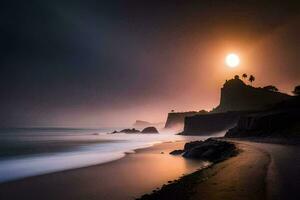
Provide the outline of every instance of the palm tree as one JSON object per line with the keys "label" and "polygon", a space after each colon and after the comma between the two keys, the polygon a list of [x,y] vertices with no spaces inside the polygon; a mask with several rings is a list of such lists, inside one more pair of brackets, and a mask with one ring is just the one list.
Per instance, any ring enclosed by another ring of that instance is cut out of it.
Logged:
{"label": "palm tree", "polygon": [[299,85],[295,87],[294,90],[295,91],[292,91],[295,95],[300,96],[300,85]]}
{"label": "palm tree", "polygon": [[249,78],[249,80],[252,86],[252,82],[255,81],[255,77],[252,75],[250,75]]}
{"label": "palm tree", "polygon": [[242,76],[243,79],[246,79],[247,78],[247,74],[245,72]]}

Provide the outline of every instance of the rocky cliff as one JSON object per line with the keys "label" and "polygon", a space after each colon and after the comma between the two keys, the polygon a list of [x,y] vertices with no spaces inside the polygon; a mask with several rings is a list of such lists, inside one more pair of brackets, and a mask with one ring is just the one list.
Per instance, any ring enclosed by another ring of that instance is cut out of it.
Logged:
{"label": "rocky cliff", "polygon": [[232,111],[234,112],[215,113],[211,113],[207,114],[197,115],[185,118],[184,129],[184,131],[180,134],[187,135],[207,135],[231,128],[235,126],[239,118],[249,112],[236,111]]}
{"label": "rocky cliff", "polygon": [[194,116],[194,115],[207,113],[206,111],[202,110],[198,112],[194,111],[186,112],[174,112],[168,113],[168,115],[167,120],[165,124],[165,128],[183,127],[185,117]]}
{"label": "rocky cliff", "polygon": [[236,78],[225,82],[225,83],[221,89],[221,97],[219,106],[212,111],[214,113],[224,112],[231,111],[254,110],[259,110],[267,108],[270,106],[285,100],[289,99],[290,97],[289,95],[278,92],[270,91],[266,89],[261,88],[257,88],[247,85],[240,79]]}
{"label": "rocky cliff", "polygon": [[286,101],[276,105],[270,109],[241,117],[238,121],[237,125],[228,131],[225,136],[228,137],[300,137],[300,98],[295,98]]}
{"label": "rocky cliff", "polygon": [[189,135],[206,135],[214,133],[220,131],[229,129],[235,126],[239,119],[240,118],[251,113],[252,113],[272,107],[273,105],[286,100],[291,99],[291,96],[278,92],[271,91],[261,88],[257,88],[247,85],[242,81],[238,77],[225,82],[221,90],[221,97],[219,106],[214,109],[214,110],[207,114],[189,116],[185,117],[184,124],[184,131],[180,134]]}

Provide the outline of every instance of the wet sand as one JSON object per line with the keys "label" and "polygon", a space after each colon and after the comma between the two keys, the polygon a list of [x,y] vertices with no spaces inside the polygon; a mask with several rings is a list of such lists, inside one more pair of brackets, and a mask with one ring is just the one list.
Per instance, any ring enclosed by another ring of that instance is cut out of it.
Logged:
{"label": "wet sand", "polygon": [[184,142],[167,143],[159,144],[149,148],[137,150],[136,153],[130,154],[119,160],[99,165],[89,167],[33,177],[17,181],[0,184],[0,199],[11,199],[9,200],[19,199],[91,199],[103,200],[107,199],[111,200],[118,199],[134,199],[159,187],[171,180],[177,179],[184,174],[191,173],[202,167],[202,161],[196,161],[184,159],[180,156],[173,156],[168,154],[171,150],[183,148]]}
{"label": "wet sand", "polygon": [[201,199],[214,200],[226,199],[231,200],[254,200],[252,199],[261,200],[266,199],[266,192],[265,181],[270,160],[269,155],[257,148],[244,144],[236,144],[240,152],[238,155],[227,159],[227,160],[217,163],[203,170],[197,171],[189,175],[183,177],[175,182],[163,187],[162,189],[150,195],[146,195],[141,198],[143,200],[167,200],[171,199],[190,200],[197,200]]}
{"label": "wet sand", "polygon": [[143,196],[142,200],[166,200],[170,199],[191,200],[205,199],[210,200],[228,199],[233,200],[279,200],[283,199],[298,200],[300,197],[299,191],[300,177],[300,147],[293,145],[284,145],[265,143],[259,143],[248,141],[240,141],[232,140],[240,150],[240,153],[236,156],[215,164],[208,168],[183,177],[177,181],[165,186],[160,190],[150,195]]}
{"label": "wet sand", "polygon": [[270,158],[268,154],[260,149],[255,147],[244,144],[237,144],[238,148],[242,151],[239,155],[216,165],[212,168],[208,170],[206,175],[207,180],[199,184],[195,187],[195,193],[191,199],[204,199],[215,200],[220,199],[241,200],[239,199],[248,200],[254,200],[252,199],[261,200],[266,199],[266,184],[265,184],[267,173],[268,167],[270,162]]}
{"label": "wet sand", "polygon": [[296,200],[300,199],[299,187],[300,183],[300,146],[296,145],[295,141],[290,142],[293,145],[279,144],[275,144],[259,142],[240,141],[240,143],[254,147],[259,149],[269,155],[270,159],[266,180],[266,194],[268,200],[279,200],[283,199]]}

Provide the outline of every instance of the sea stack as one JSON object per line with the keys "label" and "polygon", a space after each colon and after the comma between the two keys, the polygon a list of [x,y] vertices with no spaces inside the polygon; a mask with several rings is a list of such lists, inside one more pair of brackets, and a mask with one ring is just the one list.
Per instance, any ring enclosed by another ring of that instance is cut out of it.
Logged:
{"label": "sea stack", "polygon": [[149,133],[154,134],[155,132],[155,134],[159,133],[157,129],[155,127],[151,126],[152,127],[147,127],[140,132],[143,133]]}

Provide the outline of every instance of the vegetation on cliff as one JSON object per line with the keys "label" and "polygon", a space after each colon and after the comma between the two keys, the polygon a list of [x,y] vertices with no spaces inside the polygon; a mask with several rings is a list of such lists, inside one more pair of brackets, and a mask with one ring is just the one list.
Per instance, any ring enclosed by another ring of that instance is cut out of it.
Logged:
{"label": "vegetation on cliff", "polygon": [[[214,109],[206,115],[199,115],[189,116],[185,118],[184,125],[184,131],[180,134],[191,135],[209,135],[216,132],[233,128],[235,126],[239,119],[246,115],[270,108],[274,105],[280,102],[287,100],[291,98],[291,96],[283,93],[278,92],[278,89],[274,86],[270,85],[263,88],[257,88],[246,84],[236,75],[233,79],[226,81],[221,90],[221,97],[219,106]],[[249,75],[249,81],[252,83],[255,79],[253,75]],[[245,74],[242,75],[245,80],[248,76]]]}
{"label": "vegetation on cliff", "polygon": [[245,84],[243,81],[236,77],[237,78],[226,81],[221,90],[221,95],[220,104],[212,111],[213,113],[230,111],[259,110],[267,108],[270,106],[290,98],[290,96],[286,94],[278,92],[278,89],[274,86],[267,86],[263,88],[258,88]]}

